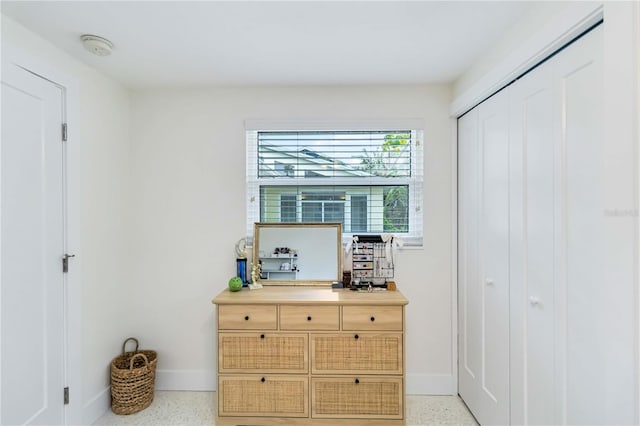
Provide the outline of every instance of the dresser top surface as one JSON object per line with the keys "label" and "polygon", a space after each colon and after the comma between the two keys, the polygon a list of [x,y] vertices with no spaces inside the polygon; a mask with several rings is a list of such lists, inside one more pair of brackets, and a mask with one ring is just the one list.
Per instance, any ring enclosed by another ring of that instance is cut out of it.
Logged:
{"label": "dresser top surface", "polygon": [[405,305],[409,303],[402,293],[398,291],[375,291],[371,292],[361,291],[353,291],[346,289],[335,289],[327,287],[290,287],[266,286],[260,289],[252,290],[245,288],[237,292],[232,292],[226,289],[220,293],[212,300],[212,304],[273,304],[278,303],[301,304],[333,304],[356,305]]}

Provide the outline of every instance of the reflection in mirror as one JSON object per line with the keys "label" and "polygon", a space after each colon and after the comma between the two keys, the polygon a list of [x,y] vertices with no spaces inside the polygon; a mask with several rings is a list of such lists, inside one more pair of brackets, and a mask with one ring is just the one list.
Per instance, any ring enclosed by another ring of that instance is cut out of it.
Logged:
{"label": "reflection in mirror", "polygon": [[287,285],[325,285],[341,280],[342,270],[342,248],[341,244],[342,232],[342,223],[254,223],[254,236],[253,259],[259,259],[261,267],[260,282],[266,285],[272,284]]}

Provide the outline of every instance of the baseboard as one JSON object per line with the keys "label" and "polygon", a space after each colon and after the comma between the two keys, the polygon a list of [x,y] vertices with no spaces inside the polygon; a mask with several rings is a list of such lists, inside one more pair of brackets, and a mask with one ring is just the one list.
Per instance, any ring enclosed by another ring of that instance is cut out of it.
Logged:
{"label": "baseboard", "polygon": [[111,403],[111,396],[110,387],[107,387],[100,392],[86,403],[83,407],[82,412],[82,424],[87,425],[91,425],[105,413],[106,411],[110,409]]}
{"label": "baseboard", "polygon": [[406,374],[406,393],[409,395],[456,395],[456,388],[453,375],[417,374]]}
{"label": "baseboard", "polygon": [[172,390],[176,391],[180,390],[189,391],[216,391],[216,375],[214,370],[162,370],[158,369],[156,373],[156,390]]}
{"label": "baseboard", "polygon": [[[188,391],[216,391],[216,378],[214,370],[157,370],[156,375],[155,390]],[[110,387],[107,387],[92,398],[83,406],[82,413],[82,424],[88,425],[92,424],[108,411],[111,405],[111,396]]]}
{"label": "baseboard", "polygon": [[[155,390],[182,391],[216,391],[216,373],[212,370],[157,370]],[[453,375],[413,374],[407,374],[406,379],[406,393],[410,395],[453,395],[456,393],[454,379]]]}

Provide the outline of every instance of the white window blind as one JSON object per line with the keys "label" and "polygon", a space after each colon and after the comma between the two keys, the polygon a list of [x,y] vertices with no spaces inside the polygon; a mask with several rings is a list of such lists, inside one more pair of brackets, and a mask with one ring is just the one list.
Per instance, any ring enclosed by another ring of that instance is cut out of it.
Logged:
{"label": "white window blind", "polygon": [[251,239],[254,222],[341,222],[346,237],[353,235],[390,233],[399,236],[409,245],[422,245],[422,215],[423,173],[422,131],[414,129],[395,129],[388,130],[329,130],[313,131],[247,130],[247,234]]}

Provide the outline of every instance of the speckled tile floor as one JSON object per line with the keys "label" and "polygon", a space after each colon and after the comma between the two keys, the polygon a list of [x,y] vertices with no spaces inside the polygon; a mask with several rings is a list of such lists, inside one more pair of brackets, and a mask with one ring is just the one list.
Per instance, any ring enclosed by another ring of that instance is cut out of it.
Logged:
{"label": "speckled tile floor", "polygon": [[[109,411],[96,421],[94,425],[101,426],[114,425],[143,425],[166,426],[215,425],[215,392],[194,392],[156,391],[153,403],[143,411],[131,415],[123,416],[116,415]],[[475,420],[458,396],[423,396],[407,395],[407,426],[432,425],[477,425]]]}

